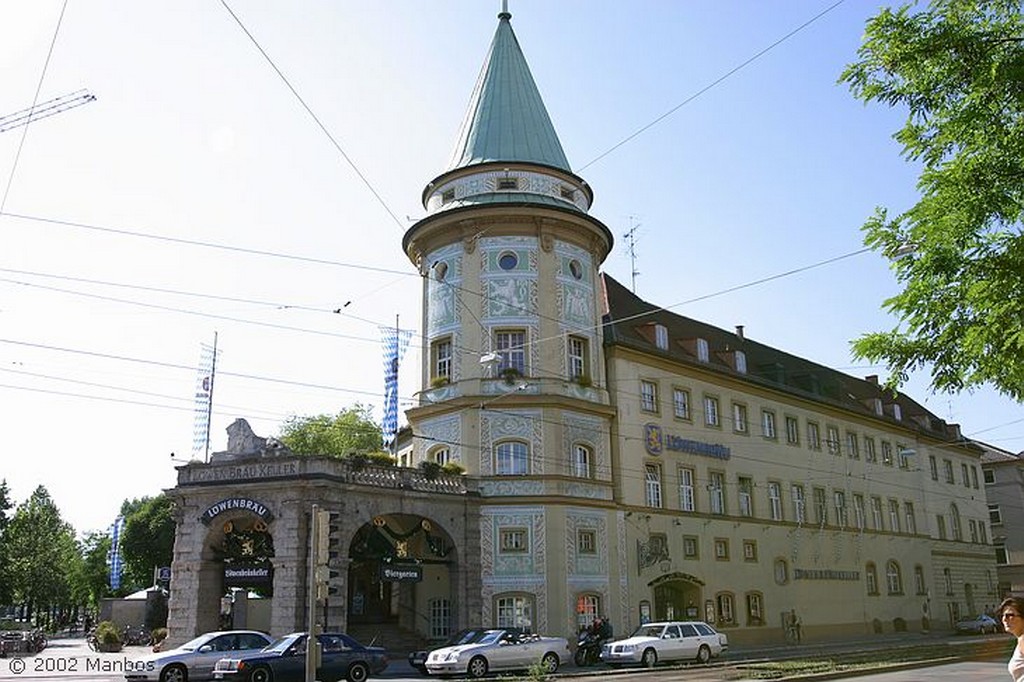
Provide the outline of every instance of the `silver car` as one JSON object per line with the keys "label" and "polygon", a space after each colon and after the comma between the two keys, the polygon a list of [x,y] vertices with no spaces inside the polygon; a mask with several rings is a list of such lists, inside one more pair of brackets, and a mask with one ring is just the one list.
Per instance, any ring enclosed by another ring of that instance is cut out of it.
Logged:
{"label": "silver car", "polygon": [[516,629],[494,629],[485,631],[481,637],[469,643],[435,649],[429,653],[425,666],[430,675],[468,675],[472,677],[481,677],[492,671],[525,670],[538,663],[547,675],[557,671],[561,663],[572,658],[567,639],[558,637],[546,637],[524,633]]}
{"label": "silver car", "polygon": [[642,625],[628,638],[607,643],[602,648],[601,659],[613,666],[624,664],[640,664],[651,668],[660,661],[681,660],[694,660],[705,664],[713,657],[721,655],[728,647],[728,638],[706,623],[698,621],[649,623]]}
{"label": "silver car", "polygon": [[211,679],[215,663],[228,655],[257,652],[272,643],[272,637],[257,631],[238,630],[206,633],[176,648],[142,657],[125,665],[124,679],[135,682],[186,682]]}

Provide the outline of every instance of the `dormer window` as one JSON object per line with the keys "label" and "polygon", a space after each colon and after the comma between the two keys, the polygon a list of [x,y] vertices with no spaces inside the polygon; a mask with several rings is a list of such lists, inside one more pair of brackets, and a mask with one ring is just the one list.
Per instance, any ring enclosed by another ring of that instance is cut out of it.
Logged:
{"label": "dormer window", "polygon": [[895,420],[900,421],[902,420],[901,406],[898,404],[893,404],[893,415]]}
{"label": "dormer window", "polygon": [[668,350],[669,340],[667,328],[663,325],[659,324],[655,324],[655,343],[657,347],[662,350]]}
{"label": "dormer window", "polygon": [[699,337],[696,341],[697,357],[700,362],[709,362],[709,345],[707,340]]}
{"label": "dormer window", "polygon": [[570,201],[575,201],[575,190],[572,188],[564,185],[560,187],[560,194],[561,198]]}
{"label": "dormer window", "polygon": [[518,189],[518,178],[514,177],[504,177],[497,180],[497,190],[512,191]]}
{"label": "dormer window", "polygon": [[736,349],[735,354],[735,370],[739,373],[746,374],[747,372],[746,357],[744,352]]}
{"label": "dormer window", "polygon": [[454,188],[443,191],[441,195],[441,203],[444,204],[450,203],[455,200],[455,192]]}

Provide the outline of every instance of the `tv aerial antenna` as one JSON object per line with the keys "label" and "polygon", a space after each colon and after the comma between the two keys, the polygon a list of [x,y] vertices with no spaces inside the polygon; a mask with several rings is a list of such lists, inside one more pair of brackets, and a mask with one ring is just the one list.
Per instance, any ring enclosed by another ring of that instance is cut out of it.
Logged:
{"label": "tv aerial antenna", "polygon": [[631,263],[631,288],[633,293],[636,294],[636,278],[640,273],[637,269],[636,263],[637,257],[636,245],[637,243],[637,231],[642,224],[636,221],[636,216],[629,216],[630,228],[623,236],[628,240],[628,252]]}

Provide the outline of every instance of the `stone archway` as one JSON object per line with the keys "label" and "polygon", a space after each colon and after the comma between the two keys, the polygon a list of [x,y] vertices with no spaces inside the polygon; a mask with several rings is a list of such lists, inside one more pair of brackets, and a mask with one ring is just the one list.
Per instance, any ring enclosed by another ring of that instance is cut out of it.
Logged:
{"label": "stone archway", "polygon": [[269,513],[242,507],[214,513],[203,519],[208,527],[202,546],[199,569],[200,573],[198,623],[202,631],[223,629],[252,629],[269,631],[272,605],[274,570],[271,562],[275,555],[273,535],[268,524],[273,518]]}
{"label": "stone archway", "polygon": [[455,544],[448,532],[431,519],[415,514],[379,514],[356,530],[349,547],[348,592],[348,623],[352,626],[386,624],[417,632],[426,637],[446,636],[455,618],[455,599],[458,574]]}
{"label": "stone archway", "polygon": [[696,620],[700,618],[700,605],[702,601],[702,589],[704,582],[695,576],[680,572],[673,572],[658,577],[648,584],[653,590],[653,596],[654,608],[653,619],[657,621],[676,620]]}

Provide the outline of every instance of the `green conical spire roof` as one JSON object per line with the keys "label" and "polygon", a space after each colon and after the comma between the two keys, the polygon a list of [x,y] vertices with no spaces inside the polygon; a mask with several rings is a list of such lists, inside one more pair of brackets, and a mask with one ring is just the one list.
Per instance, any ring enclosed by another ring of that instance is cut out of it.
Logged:
{"label": "green conical spire roof", "polygon": [[448,171],[488,162],[528,162],[546,165],[572,173],[570,167],[510,23],[511,14],[504,10],[499,16],[499,24],[486,59],[476,83],[455,149],[448,167]]}

